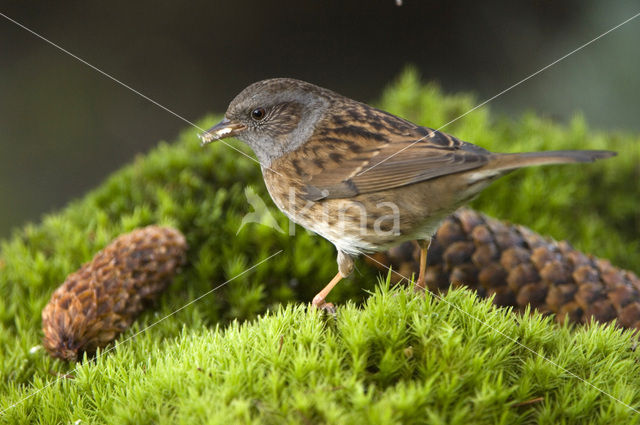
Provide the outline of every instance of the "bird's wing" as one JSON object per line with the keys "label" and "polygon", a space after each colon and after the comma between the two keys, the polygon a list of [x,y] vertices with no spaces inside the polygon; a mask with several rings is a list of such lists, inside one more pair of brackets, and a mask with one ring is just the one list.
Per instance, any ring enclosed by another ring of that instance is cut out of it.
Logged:
{"label": "bird's wing", "polygon": [[306,198],[314,201],[355,196],[359,194],[382,191],[480,167],[487,163],[490,152],[477,146],[457,139],[439,131],[415,125],[402,119],[378,110],[372,112],[380,115],[379,128],[369,128],[372,115],[368,116],[364,127],[352,124],[345,127],[336,126],[324,134],[318,134],[315,142],[323,143],[322,137],[331,139],[332,148],[326,166],[318,168],[305,179]]}

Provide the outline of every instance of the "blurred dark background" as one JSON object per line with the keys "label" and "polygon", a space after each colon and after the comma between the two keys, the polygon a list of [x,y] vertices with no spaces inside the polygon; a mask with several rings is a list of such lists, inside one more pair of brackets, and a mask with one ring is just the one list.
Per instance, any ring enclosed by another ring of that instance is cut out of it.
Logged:
{"label": "blurred dark background", "polygon": [[[640,11],[638,1],[601,2],[593,0],[460,2],[405,0],[400,8],[394,0],[360,1],[250,1],[239,2],[174,2],[74,1],[52,4],[18,1],[0,1],[0,11],[193,122],[208,112],[223,112],[229,100],[248,83],[268,77],[287,76],[308,80],[363,101],[377,100],[383,88],[408,64],[416,65],[425,80],[436,80],[448,92],[471,91],[483,101]],[[187,124],[110,80],[0,16],[0,238],[8,235],[11,228],[60,207],[98,184],[105,176],[161,140],[170,140]],[[517,116],[528,109],[563,121],[582,110],[592,126],[604,129],[640,130],[640,48],[640,17],[490,103],[493,112]]]}

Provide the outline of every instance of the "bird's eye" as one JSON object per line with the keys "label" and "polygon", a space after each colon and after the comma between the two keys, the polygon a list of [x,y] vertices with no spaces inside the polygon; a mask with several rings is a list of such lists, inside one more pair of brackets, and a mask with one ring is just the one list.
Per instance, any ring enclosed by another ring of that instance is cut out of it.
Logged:
{"label": "bird's eye", "polygon": [[251,111],[251,118],[256,121],[258,121],[262,120],[265,116],[266,114],[264,108],[257,108]]}

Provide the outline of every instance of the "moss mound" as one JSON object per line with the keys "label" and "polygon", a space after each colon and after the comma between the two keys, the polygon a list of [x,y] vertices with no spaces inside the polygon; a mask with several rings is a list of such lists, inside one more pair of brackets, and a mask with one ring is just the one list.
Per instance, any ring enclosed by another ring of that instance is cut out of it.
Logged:
{"label": "moss mound", "polygon": [[[0,416],[3,422],[70,422],[155,423],[240,421],[245,422],[383,422],[387,419],[404,422],[454,423],[464,421],[503,423],[575,421],[614,422],[636,420],[636,413],[470,317],[476,316],[636,409],[639,405],[636,358],[629,335],[599,327],[573,331],[537,317],[518,318],[508,312],[494,310],[469,293],[457,291],[446,296],[450,303],[416,299],[401,290],[379,289],[371,299],[364,289],[375,288],[376,275],[362,264],[352,282],[343,282],[332,295],[332,301],[352,300],[333,321],[324,319],[300,306],[277,307],[295,301],[308,301],[335,272],[335,252],[328,242],[295,227],[295,237],[255,223],[238,230],[245,214],[251,211],[245,190],[247,185],[263,199],[283,230],[290,225],[269,201],[256,164],[221,144],[201,149],[194,130],[185,130],[173,144],[166,143],[117,172],[97,189],[60,212],[44,217],[41,224],[28,224],[0,245],[0,410],[29,397]],[[491,117],[485,107],[461,118],[443,130],[496,151],[587,148],[617,150],[619,157],[593,164],[536,168],[515,173],[490,187],[472,206],[488,214],[530,226],[538,232],[570,240],[577,248],[611,259],[614,264],[640,272],[640,220],[636,204],[640,194],[640,139],[633,135],[592,131],[578,115],[567,127],[529,113],[517,121]],[[30,350],[40,342],[40,313],[54,288],[117,235],[148,224],[172,225],[184,232],[190,245],[188,265],[153,312],[146,313],[120,340],[124,343],[105,356],[82,364],[78,369],[50,359],[42,350]],[[475,100],[469,95],[445,96],[433,84],[421,85],[414,72],[408,71],[386,91],[378,106],[436,128],[472,108]],[[128,341],[131,336],[229,279],[227,284]],[[242,272],[281,250],[279,254],[246,273]],[[49,384],[68,371],[76,377]],[[215,121],[211,116],[198,124],[203,127]],[[248,152],[241,143],[233,146]]]}

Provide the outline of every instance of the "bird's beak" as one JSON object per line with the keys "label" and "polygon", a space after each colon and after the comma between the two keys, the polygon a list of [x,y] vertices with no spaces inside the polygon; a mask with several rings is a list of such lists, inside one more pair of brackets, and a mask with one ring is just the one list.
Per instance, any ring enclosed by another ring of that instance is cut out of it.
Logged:
{"label": "bird's beak", "polygon": [[247,127],[244,124],[237,122],[232,121],[226,118],[223,119],[223,120],[203,133],[199,135],[203,146],[214,141],[226,138],[235,136],[239,132],[245,129]]}

